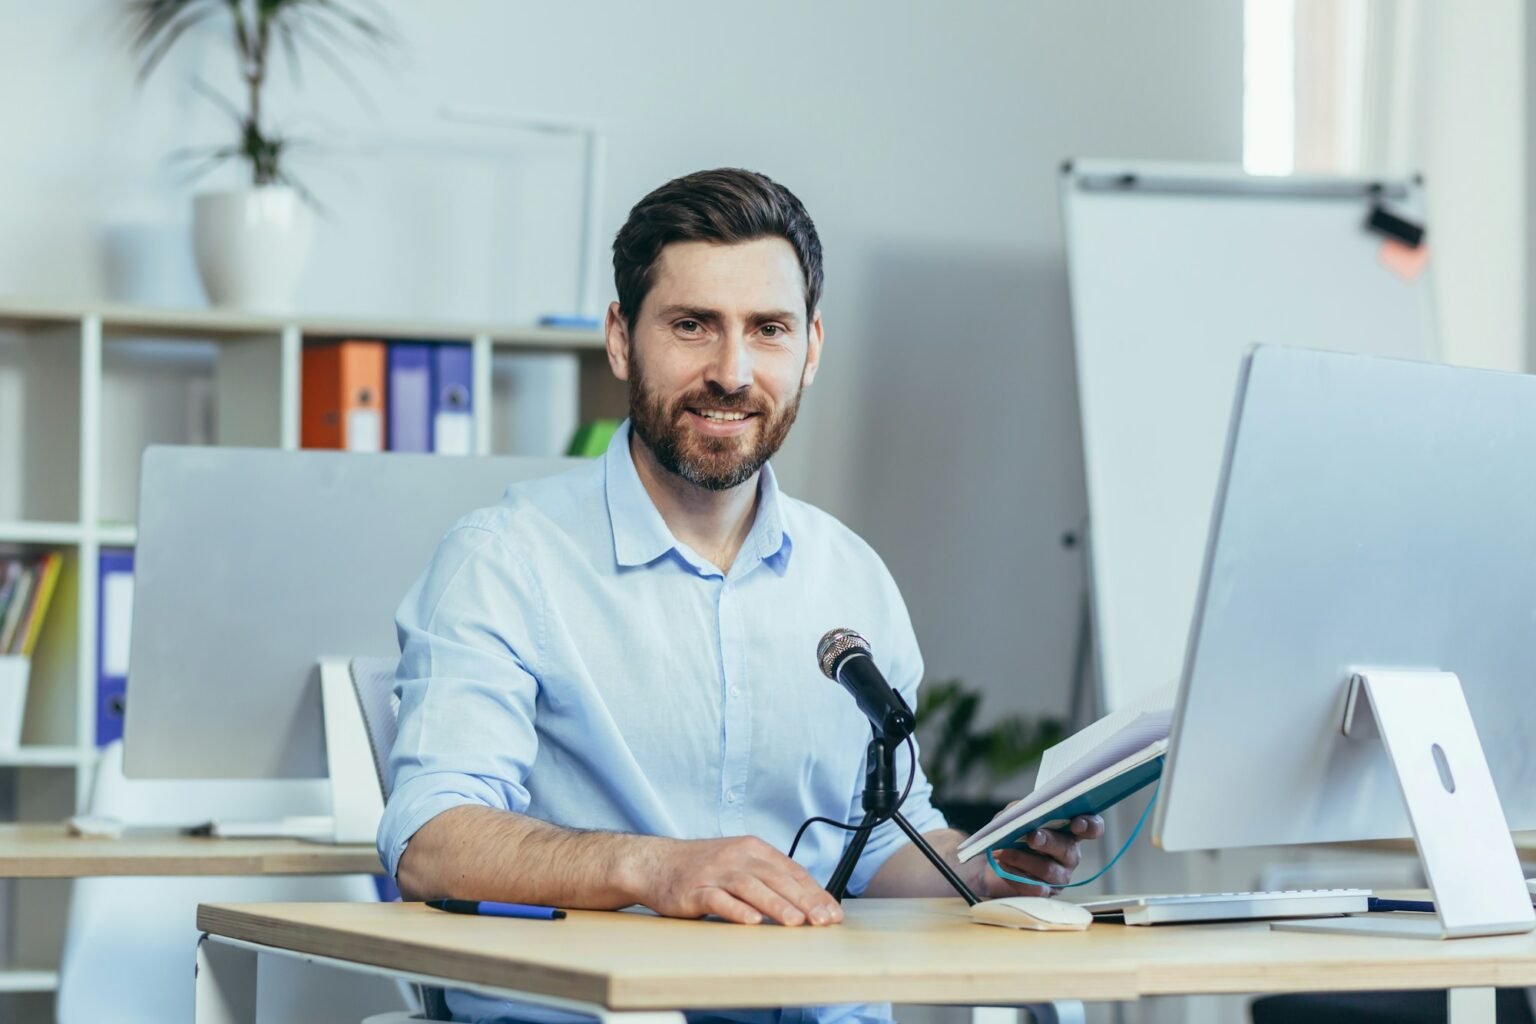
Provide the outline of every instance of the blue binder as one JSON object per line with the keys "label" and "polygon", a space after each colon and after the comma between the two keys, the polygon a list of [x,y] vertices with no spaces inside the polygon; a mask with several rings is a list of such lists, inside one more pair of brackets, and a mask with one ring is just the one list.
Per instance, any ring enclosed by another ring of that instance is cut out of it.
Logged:
{"label": "blue binder", "polygon": [[131,631],[134,552],[130,549],[102,549],[99,558],[97,636],[97,678],[96,743],[99,748],[123,736],[128,668],[128,639]]}
{"label": "blue binder", "polygon": [[432,394],[432,451],[444,454],[468,455],[473,453],[474,445],[471,346],[464,344],[439,344],[432,348],[433,371]]}
{"label": "blue binder", "polygon": [[392,451],[413,452],[432,452],[432,351],[436,346],[427,343],[405,342],[392,342],[388,344],[386,377],[387,397],[387,448]]}

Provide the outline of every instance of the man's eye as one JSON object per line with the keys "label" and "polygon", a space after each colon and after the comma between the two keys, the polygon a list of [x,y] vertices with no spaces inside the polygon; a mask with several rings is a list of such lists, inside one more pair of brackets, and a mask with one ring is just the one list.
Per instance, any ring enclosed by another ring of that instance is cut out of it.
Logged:
{"label": "man's eye", "polygon": [[677,328],[686,333],[694,333],[702,328],[698,321],[690,319],[685,319],[677,322]]}
{"label": "man's eye", "polygon": [[774,324],[767,324],[762,327],[762,331],[766,337],[773,338],[781,336],[784,332],[781,326]]}

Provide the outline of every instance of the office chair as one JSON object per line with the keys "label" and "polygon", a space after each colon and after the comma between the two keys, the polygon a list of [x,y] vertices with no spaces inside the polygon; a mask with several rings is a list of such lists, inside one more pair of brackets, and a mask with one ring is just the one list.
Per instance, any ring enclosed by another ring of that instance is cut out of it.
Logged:
{"label": "office chair", "polygon": [[[388,758],[396,738],[399,701],[393,690],[398,659],[379,657],[357,657],[350,660],[349,670],[364,722],[381,791],[386,801],[389,795]],[[399,1016],[370,1020],[364,1024],[398,1024],[412,1019],[438,1021],[448,1021],[452,1018],[442,989],[429,986],[416,986],[424,1016],[419,1017]]]}

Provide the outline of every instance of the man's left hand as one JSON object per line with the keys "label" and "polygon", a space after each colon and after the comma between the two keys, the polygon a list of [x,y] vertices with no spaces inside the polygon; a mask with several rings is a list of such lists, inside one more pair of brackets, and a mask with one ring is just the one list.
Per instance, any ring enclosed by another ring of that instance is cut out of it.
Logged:
{"label": "man's left hand", "polygon": [[1047,885],[1033,885],[1013,882],[996,875],[983,855],[972,862],[979,865],[975,888],[977,895],[988,898],[1024,895],[1051,895],[1069,882],[1080,861],[1079,842],[1099,839],[1104,833],[1103,819],[1096,815],[1074,817],[1065,831],[1039,829],[1026,836],[1026,844],[994,853],[999,866],[1010,873],[1039,880]]}

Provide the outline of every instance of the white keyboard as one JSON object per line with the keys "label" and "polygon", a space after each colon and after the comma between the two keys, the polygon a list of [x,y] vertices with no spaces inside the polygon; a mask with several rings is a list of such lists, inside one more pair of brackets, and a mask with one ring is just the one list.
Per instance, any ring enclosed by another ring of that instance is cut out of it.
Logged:
{"label": "white keyboard", "polygon": [[1367,912],[1371,889],[1319,889],[1283,891],[1123,896],[1080,903],[1098,918],[1123,916],[1125,924],[1132,925],[1333,916]]}

